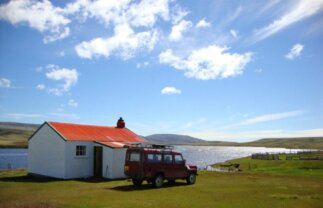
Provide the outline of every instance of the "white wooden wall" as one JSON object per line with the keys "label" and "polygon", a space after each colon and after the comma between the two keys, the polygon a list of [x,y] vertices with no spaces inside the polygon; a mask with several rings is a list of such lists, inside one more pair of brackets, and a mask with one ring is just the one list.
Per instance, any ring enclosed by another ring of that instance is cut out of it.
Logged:
{"label": "white wooden wall", "polygon": [[45,123],[39,130],[28,142],[28,173],[41,175],[53,177],[58,178],[65,178],[65,141]]}
{"label": "white wooden wall", "polygon": [[120,178],[125,178],[124,171],[124,166],[126,151],[127,150],[122,148],[120,149],[116,148],[114,149],[104,146],[103,147],[103,157],[102,176],[105,178],[113,179]]}
{"label": "white wooden wall", "polygon": [[[66,161],[65,165],[66,173],[65,177],[66,179],[77,178],[87,178],[93,176],[93,166],[94,158],[93,147],[93,142],[68,141],[66,143],[66,151],[65,149]],[[79,145],[86,146],[86,155],[84,156],[76,156],[76,146]]]}

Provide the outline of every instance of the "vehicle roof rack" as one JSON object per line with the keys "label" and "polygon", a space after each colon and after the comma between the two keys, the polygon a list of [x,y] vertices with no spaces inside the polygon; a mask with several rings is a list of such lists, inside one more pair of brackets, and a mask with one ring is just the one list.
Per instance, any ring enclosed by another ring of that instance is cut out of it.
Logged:
{"label": "vehicle roof rack", "polygon": [[157,144],[141,143],[136,143],[138,144],[133,144],[128,147],[133,148],[131,147],[136,148],[144,148],[151,149],[166,150],[170,150],[174,149],[174,146],[169,145]]}

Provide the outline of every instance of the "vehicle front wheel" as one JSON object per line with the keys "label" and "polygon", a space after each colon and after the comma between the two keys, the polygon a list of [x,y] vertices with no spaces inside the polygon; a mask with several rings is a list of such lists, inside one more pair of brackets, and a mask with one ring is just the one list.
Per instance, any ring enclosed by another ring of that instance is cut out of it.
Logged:
{"label": "vehicle front wheel", "polygon": [[190,173],[186,180],[187,180],[187,184],[195,184],[196,180],[196,174],[194,173]]}
{"label": "vehicle front wheel", "polygon": [[159,188],[163,186],[163,180],[164,180],[163,176],[159,174],[160,175],[158,175],[154,178],[153,183],[154,187]]}
{"label": "vehicle front wheel", "polygon": [[140,186],[142,184],[143,180],[139,179],[132,179],[133,184],[136,186]]}

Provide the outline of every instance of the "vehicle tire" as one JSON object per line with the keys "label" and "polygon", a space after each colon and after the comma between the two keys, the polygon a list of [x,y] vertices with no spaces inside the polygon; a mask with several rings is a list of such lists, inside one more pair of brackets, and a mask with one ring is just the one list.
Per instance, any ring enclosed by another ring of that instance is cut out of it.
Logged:
{"label": "vehicle tire", "polygon": [[189,174],[186,180],[187,180],[187,184],[195,184],[196,180],[196,174],[194,173],[189,173]]}
{"label": "vehicle tire", "polygon": [[160,174],[158,174],[153,180],[153,185],[154,187],[159,188],[163,186],[163,183],[164,179],[162,175]]}
{"label": "vehicle tire", "polygon": [[139,179],[132,179],[133,184],[136,186],[140,186],[142,184],[143,180]]}

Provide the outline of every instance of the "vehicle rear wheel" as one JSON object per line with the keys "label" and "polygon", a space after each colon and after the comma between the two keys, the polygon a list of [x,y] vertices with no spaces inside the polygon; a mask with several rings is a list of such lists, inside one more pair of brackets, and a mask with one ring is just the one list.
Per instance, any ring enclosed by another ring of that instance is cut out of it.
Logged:
{"label": "vehicle rear wheel", "polygon": [[136,186],[140,186],[142,184],[143,180],[139,179],[132,179],[133,184]]}
{"label": "vehicle rear wheel", "polygon": [[194,173],[190,173],[186,180],[187,180],[187,184],[195,184],[196,180],[196,174]]}
{"label": "vehicle rear wheel", "polygon": [[159,174],[160,175],[158,175],[154,178],[153,183],[154,187],[159,188],[163,186],[163,180],[164,180],[163,176]]}

